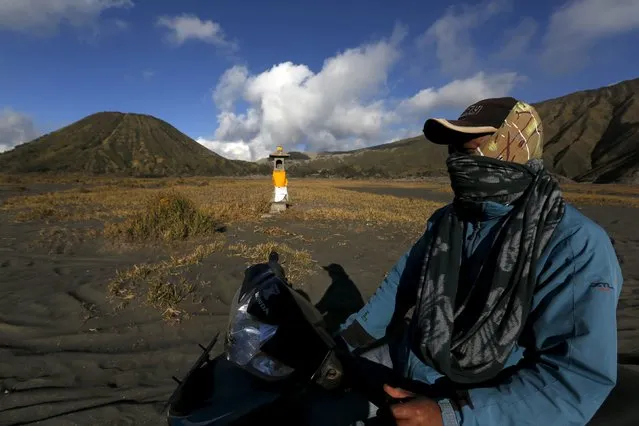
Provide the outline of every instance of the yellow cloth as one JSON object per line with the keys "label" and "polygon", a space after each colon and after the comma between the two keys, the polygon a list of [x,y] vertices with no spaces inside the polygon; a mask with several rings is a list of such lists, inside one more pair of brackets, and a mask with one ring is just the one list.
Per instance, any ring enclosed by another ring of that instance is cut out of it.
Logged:
{"label": "yellow cloth", "polygon": [[286,176],[286,172],[283,170],[274,170],[273,173],[272,178],[274,186],[279,187],[286,187],[288,183]]}

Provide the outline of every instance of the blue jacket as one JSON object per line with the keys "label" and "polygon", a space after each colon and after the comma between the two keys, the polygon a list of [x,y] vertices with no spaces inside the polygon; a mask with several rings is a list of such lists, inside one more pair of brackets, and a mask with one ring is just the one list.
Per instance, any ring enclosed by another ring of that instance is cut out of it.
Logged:
{"label": "blue jacket", "polygon": [[[617,342],[616,309],[623,281],[620,266],[610,239],[604,230],[573,207],[567,204],[566,212],[536,267],[537,287],[526,329],[510,356],[506,367],[519,364],[519,368],[493,387],[474,388],[467,392],[468,404],[450,404],[448,400],[440,401],[445,426],[452,425],[472,426],[479,425],[586,425],[594,415],[616,383],[617,365]],[[424,246],[427,242],[432,224],[443,209],[439,209],[429,220],[424,234],[416,243],[395,265],[367,304],[343,323],[342,330],[356,320],[372,338],[379,339],[383,337],[403,294],[414,294],[418,281]],[[508,212],[510,207],[487,201],[476,223],[466,223],[465,256],[480,256],[487,252],[481,245],[491,240],[491,231],[499,218]],[[442,375],[422,362],[408,343],[404,349],[403,371],[406,377],[430,384]]]}

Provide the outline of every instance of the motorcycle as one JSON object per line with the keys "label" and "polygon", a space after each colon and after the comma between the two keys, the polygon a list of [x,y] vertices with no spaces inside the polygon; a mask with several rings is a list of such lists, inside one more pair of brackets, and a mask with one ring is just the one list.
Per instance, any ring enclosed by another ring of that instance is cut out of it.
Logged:
{"label": "motorcycle", "polygon": [[[214,358],[210,358],[210,352],[218,340],[219,332],[206,347],[201,346],[203,353],[182,380],[175,379],[178,385],[168,402],[168,425],[173,426],[220,426],[253,424],[269,420],[282,424],[301,424],[294,409],[309,391],[319,388],[329,392],[357,387],[361,391],[366,392],[368,400],[380,407],[386,406],[393,401],[384,393],[379,373],[373,384],[370,375],[364,371],[369,362],[352,354],[346,347],[328,333],[322,315],[304,296],[292,288],[286,278],[277,253],[272,252],[268,262],[247,267],[244,279],[231,304],[229,321],[224,340],[224,353]],[[393,375],[389,368],[380,375]]]}
{"label": "motorcycle", "polygon": [[[253,265],[246,270],[244,279],[231,304],[228,326],[224,338],[224,352],[220,355],[211,359],[210,352],[218,342],[219,332],[206,347],[200,346],[203,352],[182,380],[173,379],[179,384],[164,407],[169,426],[212,426],[251,425],[263,422],[281,425],[303,425],[303,413],[299,412],[304,400],[316,389],[332,392],[355,391],[365,395],[366,399],[379,407],[377,424],[393,424],[388,409],[390,405],[404,401],[391,399],[383,390],[384,383],[410,390],[418,394],[435,396],[455,391],[428,386],[401,378],[390,369],[352,354],[341,340],[329,335],[322,315],[309,301],[288,283],[277,253],[272,252],[267,263]],[[627,404],[624,395],[636,394],[638,373],[626,369],[620,371],[618,386],[589,425],[601,424],[628,425],[637,423],[633,404]]]}

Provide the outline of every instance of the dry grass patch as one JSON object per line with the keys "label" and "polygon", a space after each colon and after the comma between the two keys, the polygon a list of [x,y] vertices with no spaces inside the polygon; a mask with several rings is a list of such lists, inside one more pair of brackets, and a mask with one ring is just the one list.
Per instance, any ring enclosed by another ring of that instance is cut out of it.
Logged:
{"label": "dry grass patch", "polygon": [[24,179],[23,179],[19,176],[12,175],[0,174],[0,184],[22,184],[24,183]]}
{"label": "dry grass patch", "polygon": [[69,215],[67,211],[50,206],[44,205],[39,205],[32,208],[26,209],[19,212],[15,215],[15,220],[19,222],[42,221],[48,222],[64,220]]}
{"label": "dry grass patch", "polygon": [[579,205],[617,206],[633,207],[635,208],[639,207],[639,197],[619,195],[614,195],[595,193],[564,192],[564,197],[568,202]]}
{"label": "dry grass patch", "polygon": [[[180,183],[175,179],[160,179],[148,181],[128,180],[97,180],[94,185],[41,194],[19,195],[7,198],[1,209],[18,213],[24,210],[40,208],[48,208],[60,213],[58,220],[79,221],[93,219],[108,221],[118,218],[128,218],[144,211],[148,206],[146,200],[167,192],[178,192],[193,202],[202,214],[210,216],[217,223],[225,223],[257,221],[268,211],[272,188],[269,181],[256,180],[234,181],[226,179],[209,178],[192,181],[185,179]],[[31,215],[30,219],[37,220],[37,215]]]}
{"label": "dry grass patch", "polygon": [[[289,189],[294,206],[285,214],[294,219],[313,221],[321,220],[332,221],[366,221],[376,224],[422,225],[429,214],[442,204],[429,201],[370,194],[335,188],[346,184],[353,185],[354,182],[318,180],[301,180],[292,182]],[[126,185],[103,181],[103,185],[37,195],[22,195],[8,198],[2,209],[17,212],[32,209],[36,212],[22,218],[36,220],[43,215],[51,215],[52,219],[70,221],[93,219],[108,221],[118,218],[129,220],[127,229],[121,229],[125,235],[134,234],[139,230],[146,234],[145,229],[138,229],[132,221],[142,225],[141,217],[149,208],[145,200],[153,197],[156,201],[166,189],[151,187],[153,182],[135,185],[130,182]],[[216,225],[253,222],[259,222],[263,214],[268,212],[272,186],[269,179],[237,180],[211,178],[195,180],[184,179],[181,184],[168,179],[162,181],[172,191],[178,192],[193,202],[199,212],[212,218]]]}
{"label": "dry grass patch", "polygon": [[371,188],[406,188],[425,189],[437,192],[452,193],[450,182],[448,177],[442,177],[422,180],[412,180],[390,179],[383,180],[379,179],[363,180],[335,180],[313,181],[313,185],[328,187],[337,187],[346,189]]}
{"label": "dry grass patch", "polygon": [[34,242],[30,244],[30,249],[39,248],[43,248],[47,250],[48,254],[72,254],[76,246],[87,240],[96,238],[99,234],[98,230],[91,228],[72,228],[57,226],[45,228],[40,230],[38,238]]}
{"label": "dry grass patch", "polygon": [[148,283],[148,289],[146,299],[146,303],[161,311],[165,319],[177,321],[185,317],[186,313],[179,309],[180,303],[195,292],[196,286],[194,283],[190,282],[184,277],[175,277],[175,279],[170,275],[159,275],[151,278]]}
{"label": "dry grass patch", "polygon": [[83,176],[76,174],[62,174],[36,173],[30,173],[26,174],[0,174],[0,183],[10,183],[33,184],[40,184],[44,183],[53,184],[66,184],[84,181],[92,178],[87,176]]}
{"label": "dry grass patch", "polygon": [[15,184],[6,184],[0,183],[0,191],[13,192],[25,192],[29,190],[27,186]]}
{"label": "dry grass patch", "polygon": [[286,212],[289,217],[304,221],[315,222],[321,221],[338,222],[356,222],[365,223],[371,226],[381,226],[396,225],[411,232],[422,228],[428,217],[437,209],[443,206],[443,203],[420,199],[374,194],[332,187],[308,185],[297,190],[298,196],[293,200],[301,207],[292,209]]}
{"label": "dry grass patch", "polygon": [[[639,185],[609,184],[588,184],[580,183],[572,184],[560,184],[565,197],[569,202],[577,204],[604,205],[612,205],[632,207],[639,207]],[[356,180],[348,181],[337,181],[313,182],[314,186],[327,188],[331,186],[337,186],[345,188],[367,188],[372,187],[395,188],[414,188],[425,189],[437,192],[452,194],[452,189],[447,178],[428,181],[360,181]]]}
{"label": "dry grass patch", "polygon": [[287,238],[287,240],[299,240],[305,243],[311,243],[315,241],[314,239],[297,233],[288,231],[280,227],[276,226],[268,226],[264,227],[259,225],[254,228],[254,233],[259,233],[273,237]]}
{"label": "dry grass patch", "polygon": [[[608,205],[632,207],[639,207],[639,185],[605,184],[561,184],[565,199],[572,203],[582,205]],[[453,194],[448,180],[439,179],[434,181],[416,181],[412,182],[398,181],[338,181],[312,182],[313,186],[329,190],[331,186],[336,186],[353,189],[374,187],[393,188],[414,188],[425,189],[437,192]],[[334,189],[330,191],[339,191]],[[312,184],[310,182],[304,184]]]}
{"label": "dry grass patch", "polygon": [[567,192],[572,192],[596,194],[619,195],[630,195],[639,196],[639,185],[621,184],[597,184],[572,183],[568,184],[562,184],[562,189]]}
{"label": "dry grass patch", "polygon": [[216,219],[197,208],[193,201],[178,192],[172,191],[159,193],[150,197],[143,210],[134,214],[122,222],[118,223],[110,223],[105,226],[105,235],[110,238],[122,240],[129,242],[141,242],[159,240],[166,242],[180,241],[195,237],[213,234],[218,226]]}
{"label": "dry grass patch", "polygon": [[186,316],[186,312],[180,307],[181,303],[196,290],[197,284],[187,279],[183,274],[191,267],[198,264],[204,259],[214,253],[222,250],[226,241],[220,236],[215,241],[200,245],[184,256],[172,256],[169,260],[153,263],[138,264],[128,269],[116,272],[116,276],[108,285],[109,294],[112,300],[117,303],[117,309],[122,309],[132,300],[144,294],[144,303],[161,311],[164,318],[168,320],[178,321]]}
{"label": "dry grass patch", "polygon": [[252,246],[242,243],[228,246],[228,251],[233,255],[242,257],[246,259],[248,264],[263,263],[268,261],[269,254],[275,250],[280,256],[280,262],[285,269],[288,280],[293,284],[302,285],[302,280],[315,272],[315,267],[316,263],[312,258],[311,254],[306,250],[296,250],[285,244],[273,242],[269,242]]}
{"label": "dry grass patch", "polygon": [[[60,191],[41,194],[9,197],[0,208],[4,210],[16,213],[16,219],[24,221],[40,219],[38,212],[44,212],[49,215],[51,219],[62,221],[82,221],[95,219],[100,220],[116,217],[124,217],[133,213],[137,208],[141,208],[146,194],[143,190],[123,190],[116,188],[112,190],[107,190],[103,187],[84,190],[77,188],[65,191]],[[35,213],[29,213],[29,209],[35,211]]]}
{"label": "dry grass patch", "polygon": [[[140,240],[145,241],[189,238],[193,233],[206,235],[213,228],[240,223],[259,223],[263,214],[268,212],[272,188],[270,178],[246,179],[194,177],[190,178],[139,179],[129,178],[78,178],[81,187],[38,195],[27,192],[7,198],[0,209],[12,212],[18,220],[27,221],[45,220],[51,222],[82,221],[94,219],[109,223],[106,228],[109,235],[121,240]],[[421,232],[426,220],[442,203],[422,199],[358,192],[357,187],[424,188],[434,191],[451,192],[450,185],[443,179],[420,181],[371,181],[324,179],[292,179],[289,189],[292,207],[281,217],[285,220],[296,220],[313,223],[324,222],[360,223],[369,226],[393,226],[411,233]],[[579,204],[618,205],[639,207],[639,187],[616,185],[602,185],[568,184],[563,186],[568,201]],[[175,193],[191,201],[170,203],[174,216],[164,214],[159,203],[165,193]],[[266,235],[292,237],[274,229],[263,228]],[[23,184],[22,179],[6,178],[13,184]],[[148,199],[156,201],[154,208],[149,206]]]}
{"label": "dry grass patch", "polygon": [[293,237],[297,235],[295,233],[287,231],[280,227],[276,226],[269,226],[267,227],[257,226],[254,228],[254,232],[262,233],[274,237]]}
{"label": "dry grass patch", "polygon": [[85,184],[98,185],[117,184],[125,186],[133,186],[150,184],[170,180],[165,178],[144,178],[124,176],[91,175],[76,173],[25,173],[23,174],[0,174],[0,183],[44,184],[56,184],[60,185],[71,184]]}

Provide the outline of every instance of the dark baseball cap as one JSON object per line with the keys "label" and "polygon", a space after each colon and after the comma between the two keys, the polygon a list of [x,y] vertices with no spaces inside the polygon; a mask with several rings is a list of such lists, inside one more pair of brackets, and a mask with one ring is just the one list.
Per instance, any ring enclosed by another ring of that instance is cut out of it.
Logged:
{"label": "dark baseball cap", "polygon": [[490,134],[495,132],[500,128],[507,117],[518,101],[514,98],[510,97],[504,97],[500,98],[488,98],[475,103],[467,107],[457,120],[450,120],[442,118],[430,118],[425,122],[423,130],[425,137],[430,141],[436,144],[448,145],[455,133],[459,133],[471,135]]}

